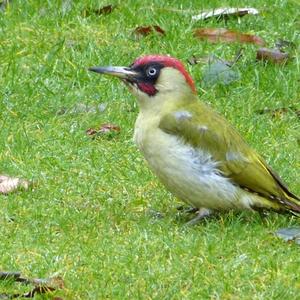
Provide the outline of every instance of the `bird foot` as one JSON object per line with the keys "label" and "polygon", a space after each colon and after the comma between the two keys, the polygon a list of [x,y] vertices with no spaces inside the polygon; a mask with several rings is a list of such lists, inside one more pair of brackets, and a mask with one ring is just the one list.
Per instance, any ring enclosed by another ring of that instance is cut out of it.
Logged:
{"label": "bird foot", "polygon": [[182,205],[175,208],[179,211],[180,211],[184,213],[194,213],[199,211],[199,209],[194,207],[188,207],[184,205]]}
{"label": "bird foot", "polygon": [[185,225],[189,226],[193,226],[198,224],[199,223],[204,219],[210,216],[211,216],[212,212],[210,209],[205,208],[201,208],[197,210],[198,212],[196,216],[185,224]]}

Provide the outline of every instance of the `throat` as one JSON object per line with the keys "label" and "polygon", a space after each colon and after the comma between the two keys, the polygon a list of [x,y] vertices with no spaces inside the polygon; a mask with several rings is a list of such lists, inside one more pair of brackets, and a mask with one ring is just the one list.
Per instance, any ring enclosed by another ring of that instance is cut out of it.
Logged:
{"label": "throat", "polygon": [[137,83],[139,89],[143,92],[149,95],[150,96],[154,96],[158,92],[156,88],[155,89],[154,85],[148,83],[140,82],[141,83]]}

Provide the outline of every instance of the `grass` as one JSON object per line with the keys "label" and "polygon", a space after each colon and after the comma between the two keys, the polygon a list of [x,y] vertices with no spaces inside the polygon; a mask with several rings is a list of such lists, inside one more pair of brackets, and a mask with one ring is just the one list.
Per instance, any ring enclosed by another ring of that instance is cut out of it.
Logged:
{"label": "grass", "polygon": [[[67,287],[57,294],[67,299],[300,299],[300,265],[299,246],[285,243],[272,235],[276,229],[300,224],[298,220],[289,216],[271,214],[263,221],[257,214],[229,212],[193,228],[183,227],[188,217],[175,209],[182,203],[171,196],[151,173],[132,141],[133,128],[138,109],[134,99],[118,81],[88,73],[87,67],[95,65],[129,65],[139,55],[153,53],[168,53],[185,61],[193,55],[202,56],[213,54],[230,60],[241,46],[237,44],[212,44],[195,40],[191,29],[199,27],[226,27],[240,31],[254,33],[265,39],[271,48],[279,37],[298,43],[293,60],[284,66],[255,63],[256,46],[246,45],[244,55],[237,66],[242,74],[241,80],[228,86],[219,86],[209,89],[201,90],[201,76],[204,65],[187,66],[195,80],[201,98],[227,117],[239,130],[250,144],[281,174],[292,190],[299,194],[299,118],[291,111],[274,118],[267,114],[260,115],[255,112],[261,109],[294,106],[299,110],[299,4],[295,1],[256,1],[255,6],[263,11],[259,17],[246,16],[242,19],[218,23],[214,20],[194,23],[190,18],[204,8],[227,6],[248,6],[248,1],[210,1],[206,6],[199,1],[127,1],[62,1],[67,4],[62,6],[61,1],[15,0],[0,17],[0,86],[0,172],[29,179],[35,183],[32,189],[0,197],[0,247],[1,251],[0,270],[19,270],[28,277],[47,277],[57,273],[64,278]],[[92,140],[85,134],[85,129],[109,122],[121,126],[121,133],[112,138],[105,137]],[[131,32],[137,25],[158,24],[166,31],[166,36],[152,35],[139,40],[133,38]],[[78,103],[93,105],[104,103],[108,106],[103,113],[57,113],[63,108],[70,109]],[[100,7],[109,3],[117,4],[117,8],[109,15],[82,17],[82,11],[89,7]],[[15,291],[19,286],[0,282],[0,291]]]}

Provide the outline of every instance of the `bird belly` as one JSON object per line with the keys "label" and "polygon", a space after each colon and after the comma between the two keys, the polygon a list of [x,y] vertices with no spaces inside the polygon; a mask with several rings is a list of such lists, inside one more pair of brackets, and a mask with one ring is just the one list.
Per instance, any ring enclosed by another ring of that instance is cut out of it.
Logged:
{"label": "bird belly", "polygon": [[150,134],[147,139],[141,139],[137,144],[148,162],[150,167],[169,191],[182,200],[196,207],[203,207],[221,210],[235,208],[242,208],[244,205],[238,201],[238,196],[239,188],[233,184],[230,180],[222,175],[218,168],[218,162],[213,160],[210,154],[200,149],[195,149],[185,144],[176,137],[157,129],[154,134]]}

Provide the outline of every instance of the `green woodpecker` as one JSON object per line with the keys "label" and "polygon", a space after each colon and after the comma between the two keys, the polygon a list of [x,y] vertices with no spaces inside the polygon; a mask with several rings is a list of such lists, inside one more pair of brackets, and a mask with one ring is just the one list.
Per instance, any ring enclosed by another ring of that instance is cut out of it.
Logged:
{"label": "green woodpecker", "polygon": [[137,98],[140,111],[135,124],[134,137],[135,143],[146,159],[151,169],[157,176],[169,191],[182,200],[199,210],[197,220],[215,211],[221,211],[233,209],[262,210],[273,210],[277,212],[290,212],[296,215],[300,215],[300,198],[291,192],[278,176],[256,152],[249,147],[237,131],[222,117],[206,105],[198,100],[194,83],[192,79],[181,62],[168,56],[152,55],[139,58],[129,67],[91,67],[89,71],[115,76],[123,81]]}

